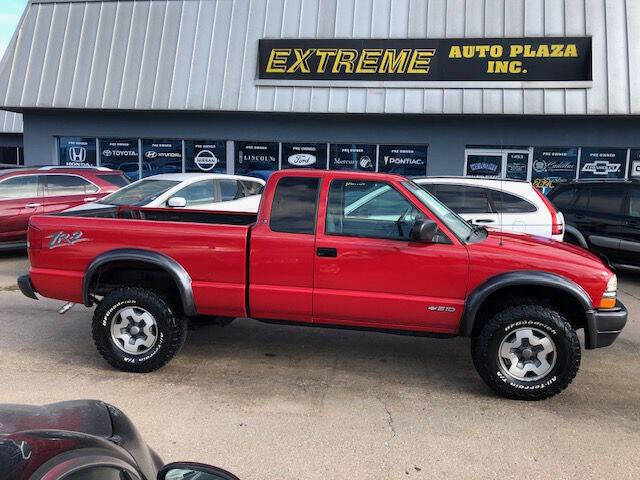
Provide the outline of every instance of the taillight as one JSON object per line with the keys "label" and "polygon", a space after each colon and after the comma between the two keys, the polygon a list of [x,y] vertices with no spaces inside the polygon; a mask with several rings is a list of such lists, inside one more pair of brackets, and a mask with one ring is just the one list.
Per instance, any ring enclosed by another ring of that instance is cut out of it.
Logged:
{"label": "taillight", "polygon": [[552,235],[559,235],[563,234],[564,224],[558,219],[557,211],[549,199],[536,187],[531,187],[534,189],[550,212],[551,216],[551,231]]}
{"label": "taillight", "polygon": [[30,225],[28,229],[27,240],[27,245],[30,250],[40,250],[42,247],[42,234],[40,230],[35,227]]}

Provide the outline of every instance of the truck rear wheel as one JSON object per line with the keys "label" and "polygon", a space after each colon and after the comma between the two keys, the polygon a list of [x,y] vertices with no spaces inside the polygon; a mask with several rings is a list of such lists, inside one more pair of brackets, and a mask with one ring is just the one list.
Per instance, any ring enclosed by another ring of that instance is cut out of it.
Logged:
{"label": "truck rear wheel", "polygon": [[155,292],[140,287],[124,287],[112,291],[103,298],[94,312],[92,327],[93,338],[98,351],[109,364],[122,371],[143,373],[153,371],[162,367],[180,350],[186,338],[187,328],[186,321],[177,315],[171,305]]}
{"label": "truck rear wheel", "polygon": [[534,304],[529,300],[523,299],[516,305],[507,307],[495,314],[472,340],[472,357],[476,369],[486,384],[499,394],[508,398],[523,400],[542,400],[558,394],[569,385],[578,372],[581,356],[580,343],[575,331],[561,313],[550,307]]}

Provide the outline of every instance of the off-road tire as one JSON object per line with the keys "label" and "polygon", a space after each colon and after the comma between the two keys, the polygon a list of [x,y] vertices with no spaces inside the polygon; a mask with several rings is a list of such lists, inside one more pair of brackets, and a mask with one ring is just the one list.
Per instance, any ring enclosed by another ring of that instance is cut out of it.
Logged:
{"label": "off-road tire", "polygon": [[[578,371],[581,358],[581,347],[576,333],[565,317],[551,306],[536,303],[530,299],[522,298],[509,301],[507,306],[493,315],[472,340],[471,349],[474,366],[485,383],[497,393],[502,396],[513,399],[534,401],[549,398],[561,392],[572,382]],[[501,365],[499,351],[501,343],[515,331],[523,328],[531,328],[543,332],[553,341],[555,348],[555,363],[549,372],[538,380],[520,380],[510,375]]]}
{"label": "off-road tire", "polygon": [[[187,321],[176,314],[172,306],[158,294],[148,289],[137,287],[124,287],[114,290],[105,295],[96,308],[93,316],[92,327],[92,334],[97,350],[108,363],[117,369],[127,372],[144,373],[156,370],[165,365],[181,348],[185,341],[187,333]],[[111,322],[119,310],[129,306],[142,308],[153,316],[156,323],[157,333],[156,342],[148,353],[141,355],[128,354],[115,344],[111,334]]]}

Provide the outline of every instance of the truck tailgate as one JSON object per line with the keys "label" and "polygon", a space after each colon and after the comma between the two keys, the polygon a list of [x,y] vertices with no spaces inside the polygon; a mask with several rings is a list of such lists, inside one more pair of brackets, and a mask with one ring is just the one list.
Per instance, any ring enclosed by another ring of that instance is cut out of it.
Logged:
{"label": "truck tailgate", "polygon": [[43,296],[81,303],[84,274],[91,262],[103,253],[121,249],[135,249],[152,251],[163,254],[177,261],[190,275],[198,314],[229,316],[245,316],[246,252],[249,226],[130,219],[73,217],[69,216],[41,216],[32,218],[30,228],[40,230],[41,248],[30,247],[29,254],[31,263],[30,276],[35,289]]}

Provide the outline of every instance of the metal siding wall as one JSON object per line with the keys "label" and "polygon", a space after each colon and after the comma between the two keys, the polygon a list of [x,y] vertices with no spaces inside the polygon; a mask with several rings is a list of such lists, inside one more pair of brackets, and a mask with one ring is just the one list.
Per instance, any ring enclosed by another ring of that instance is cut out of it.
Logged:
{"label": "metal siding wall", "polygon": [[[0,67],[0,104],[17,108],[71,108],[276,111],[289,112],[482,114],[640,114],[640,81],[635,73],[640,67],[640,1],[620,0],[238,0],[69,1],[30,5]],[[504,36],[553,36],[557,35],[593,35],[593,87],[588,89],[501,89],[386,88],[302,86],[255,86],[258,38],[421,38]]]}

